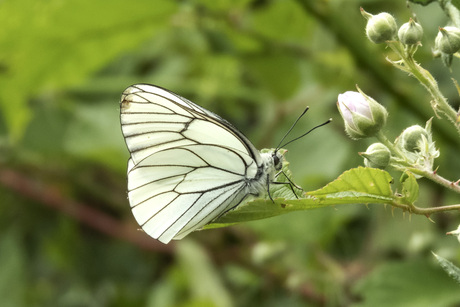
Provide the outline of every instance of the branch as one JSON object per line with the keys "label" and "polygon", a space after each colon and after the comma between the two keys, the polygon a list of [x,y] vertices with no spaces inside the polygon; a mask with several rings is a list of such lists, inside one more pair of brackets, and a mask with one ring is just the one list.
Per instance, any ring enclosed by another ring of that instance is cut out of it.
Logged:
{"label": "branch", "polygon": [[23,174],[11,169],[0,169],[0,184],[24,197],[40,203],[63,213],[96,230],[109,236],[129,242],[144,250],[167,253],[172,253],[174,249],[174,245],[165,245],[151,238],[141,231],[137,231],[133,225],[129,225],[121,222],[105,213],[85,204],[66,198],[62,194],[59,190],[54,187],[42,182],[37,182]]}

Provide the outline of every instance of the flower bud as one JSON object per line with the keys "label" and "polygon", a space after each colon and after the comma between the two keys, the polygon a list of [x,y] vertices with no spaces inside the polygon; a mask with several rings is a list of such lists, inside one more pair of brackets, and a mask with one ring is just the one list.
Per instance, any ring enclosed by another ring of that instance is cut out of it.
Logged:
{"label": "flower bud", "polygon": [[409,22],[406,23],[401,26],[398,32],[398,37],[401,42],[406,45],[413,45],[417,44],[421,41],[423,34],[423,29],[421,25],[416,22],[411,18],[410,18]]}
{"label": "flower bud", "polygon": [[397,27],[396,22],[393,16],[387,13],[380,13],[376,15],[371,15],[363,10],[362,9],[362,13],[364,17],[369,18],[366,27],[366,34],[369,39],[374,43],[379,44],[394,39],[397,31]]}
{"label": "flower bud", "polygon": [[401,135],[401,145],[404,150],[411,152],[421,152],[420,143],[422,139],[423,138],[428,139],[428,134],[426,130],[422,127],[418,125],[414,125],[405,129]]}
{"label": "flower bud", "polygon": [[337,105],[345,124],[345,129],[348,135],[353,139],[359,139],[373,136],[385,125],[388,114],[385,108],[373,99],[362,92],[358,87],[358,92],[349,91],[339,95]]}
{"label": "flower bud", "polygon": [[437,49],[444,53],[449,54],[453,54],[460,50],[460,30],[456,27],[447,26],[443,28],[440,28],[437,36],[435,40],[435,45]]}
{"label": "flower bud", "polygon": [[359,154],[364,157],[364,163],[366,167],[370,167],[374,168],[385,169],[389,165],[391,156],[391,152],[384,144],[380,143],[374,143],[367,148],[366,152]]}
{"label": "flower bud", "polygon": [[399,148],[405,159],[405,163],[409,163],[414,167],[428,171],[432,171],[434,161],[440,154],[439,150],[436,149],[435,143],[432,139],[431,126],[432,119],[427,121],[425,128],[418,125],[416,125],[406,128],[397,139],[395,145]]}

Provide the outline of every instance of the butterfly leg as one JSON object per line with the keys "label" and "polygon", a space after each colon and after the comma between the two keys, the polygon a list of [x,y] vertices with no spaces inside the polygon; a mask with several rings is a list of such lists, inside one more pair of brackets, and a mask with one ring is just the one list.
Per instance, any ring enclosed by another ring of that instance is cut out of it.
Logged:
{"label": "butterfly leg", "polygon": [[281,174],[285,175],[283,176],[290,182],[271,182],[274,184],[288,184],[293,194],[295,195],[296,199],[298,199],[298,197],[296,193],[295,192],[293,187],[294,187],[302,191],[304,191],[303,188],[295,184],[286,174],[283,170],[280,170],[276,175],[275,173],[275,178],[279,176]]}
{"label": "butterfly leg", "polygon": [[286,174],[282,169],[276,174],[275,173],[275,178],[281,174],[282,173],[292,186],[294,186],[298,189],[302,191],[304,191],[303,188],[295,184]]}
{"label": "butterfly leg", "polygon": [[272,197],[271,196],[269,188],[270,183],[274,184],[285,185],[289,185],[290,188],[296,199],[299,199],[293,188],[294,186],[298,189],[302,191],[303,191],[303,189],[292,182],[288,176],[287,176],[282,170],[276,174],[275,177],[276,178],[279,174],[283,173],[284,176],[285,174],[285,178],[290,182],[282,182],[270,181],[269,178],[268,174],[267,176],[267,191],[270,199],[274,202]]}
{"label": "butterfly leg", "polygon": [[[296,199],[299,199],[293,188],[293,186],[292,182],[272,182],[272,184],[286,185],[290,185],[289,186],[293,194],[295,195]],[[271,197],[270,198],[271,200]]]}
{"label": "butterfly leg", "polygon": [[270,199],[274,204],[274,201],[270,193],[270,181],[269,174],[267,174],[267,192]]}

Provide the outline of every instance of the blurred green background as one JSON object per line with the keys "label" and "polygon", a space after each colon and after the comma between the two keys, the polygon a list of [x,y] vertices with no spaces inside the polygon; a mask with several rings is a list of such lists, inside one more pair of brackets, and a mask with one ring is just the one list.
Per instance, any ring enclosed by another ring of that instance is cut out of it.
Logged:
{"label": "blurred green background", "polygon": [[[458,228],[459,213],[438,214],[430,220],[382,206],[347,205],[281,216],[222,229],[195,232],[183,240],[165,246],[138,231],[126,197],[126,164],[128,156],[119,124],[119,101],[122,91],[132,83],[150,83],[165,87],[223,116],[246,134],[258,148],[274,147],[307,104],[311,109],[295,130],[292,137],[332,117],[333,123],[288,146],[288,157],[296,182],[308,190],[320,188],[348,169],[363,164],[358,154],[374,140],[352,141],[345,136],[336,104],[337,94],[359,87],[387,107],[390,113],[386,134],[393,139],[408,125],[423,124],[433,115],[424,89],[411,78],[390,66],[384,59],[390,51],[382,45],[372,45],[364,36],[365,21],[359,13],[360,5],[373,14],[386,10],[395,16],[400,26],[415,14],[425,30],[423,44],[415,58],[436,77],[449,101],[458,109],[459,98],[450,78],[459,78],[456,59],[451,72],[430,55],[435,35],[447,20],[437,3],[426,6],[406,5],[406,1],[300,0],[128,0],[5,0],[0,5],[0,306],[407,306],[452,306],[460,304],[460,287],[435,264],[431,250],[460,265],[459,242],[444,232]],[[441,152],[439,172],[448,179],[460,177],[459,138],[450,126],[435,118],[433,125],[434,135]],[[421,179],[419,207],[459,203],[459,197]],[[397,183],[400,174],[392,173]]]}

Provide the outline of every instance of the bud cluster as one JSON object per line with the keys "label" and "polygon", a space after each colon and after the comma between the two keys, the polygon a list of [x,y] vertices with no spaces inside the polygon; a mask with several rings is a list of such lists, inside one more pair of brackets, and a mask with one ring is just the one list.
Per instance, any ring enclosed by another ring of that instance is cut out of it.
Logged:
{"label": "bud cluster", "polygon": [[[392,15],[385,12],[373,15],[365,11],[361,7],[361,14],[367,19],[366,34],[370,41],[376,44],[387,43],[393,41],[398,40],[404,45],[409,48],[415,52],[416,47],[419,45],[423,37],[423,30],[422,26],[411,18],[398,29],[395,19]],[[435,53],[440,53],[445,63],[450,66],[452,55],[460,50],[460,29],[453,26],[447,26],[441,27],[435,40]]]}
{"label": "bud cluster", "polygon": [[378,44],[388,42],[396,39],[396,34],[400,42],[408,46],[421,44],[420,43],[423,36],[423,28],[411,18],[408,22],[402,25],[398,30],[395,18],[391,15],[385,12],[373,15],[365,11],[361,7],[361,14],[367,19],[366,32],[367,37],[374,43]]}
{"label": "bud cluster", "polygon": [[439,157],[439,151],[436,149],[434,141],[432,140],[431,125],[431,118],[426,124],[425,128],[418,125],[411,126],[405,129],[397,139],[395,143],[397,148],[402,152],[406,160],[410,165],[414,165],[421,169],[432,171],[435,158]]}
{"label": "bud cluster", "polygon": [[380,141],[383,137],[383,142],[371,144],[366,151],[359,154],[365,159],[364,162],[367,167],[370,167],[383,169],[390,166],[400,169],[411,167],[427,171],[432,171],[433,167],[434,159],[438,157],[439,153],[432,138],[431,129],[431,119],[427,122],[425,128],[418,125],[411,126],[405,129],[393,144],[384,138],[380,131],[384,126],[388,117],[388,113],[385,108],[372,98],[364,94],[358,87],[358,92],[349,91],[339,95],[337,105],[340,113],[344,121],[346,133],[353,139],[360,139],[376,136]]}

